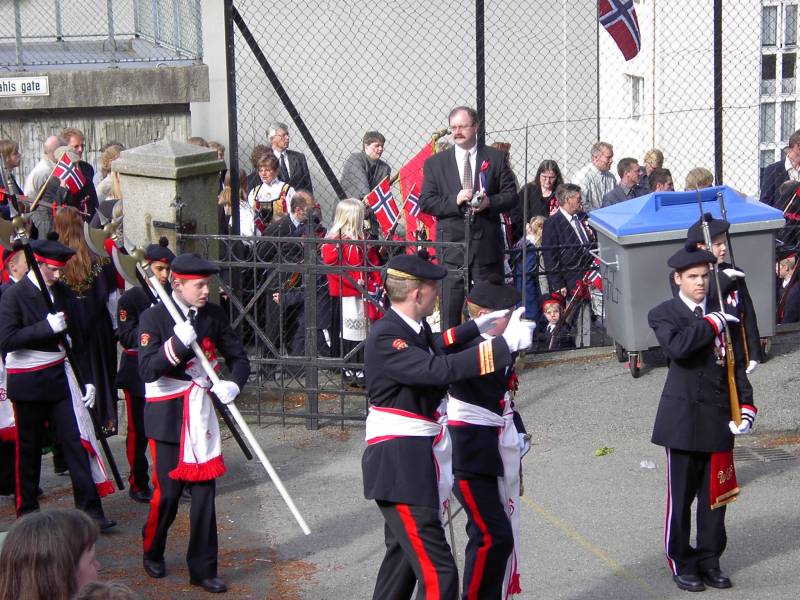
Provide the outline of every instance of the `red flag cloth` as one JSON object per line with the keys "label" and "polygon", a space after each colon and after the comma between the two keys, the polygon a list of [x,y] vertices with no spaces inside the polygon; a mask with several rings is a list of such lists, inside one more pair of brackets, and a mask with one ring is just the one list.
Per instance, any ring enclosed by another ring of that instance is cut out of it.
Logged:
{"label": "red flag cloth", "polygon": [[366,197],[367,202],[377,219],[384,235],[394,226],[399,216],[399,210],[396,203],[390,188],[389,178],[385,177]]}
{"label": "red flag cloth", "polygon": [[640,32],[633,0],[599,0],[599,22],[611,36],[621,51],[626,61],[631,60],[639,53],[641,46]]}
{"label": "red flag cloth", "polygon": [[[436,221],[435,217],[421,211],[419,207],[418,189],[414,183],[411,188],[404,202],[403,207],[405,215],[406,227],[406,240],[415,242],[422,241],[435,241],[436,237]],[[431,256],[435,256],[435,248],[427,247],[428,252]],[[408,253],[415,253],[414,249],[410,247]]]}
{"label": "red flag cloth", "polygon": [[732,451],[718,452],[711,453],[710,474],[710,497],[711,509],[715,509],[719,507],[735,501],[740,490],[737,483]]}
{"label": "red flag cloth", "polygon": [[69,157],[69,155],[65,153],[55,167],[52,174],[60,179],[61,183],[67,187],[73,194],[77,194],[86,183],[85,177],[81,171],[77,162],[73,163]]}
{"label": "red flag cloth", "polygon": [[417,195],[422,188],[423,176],[423,167],[425,160],[433,154],[433,143],[428,143],[412,158],[399,170],[399,182],[401,193],[401,197],[405,200],[412,191],[416,188]]}
{"label": "red flag cloth", "polygon": [[596,257],[593,261],[593,268],[585,272],[584,278],[588,286],[592,289],[603,291],[602,276],[600,272],[600,262]]}

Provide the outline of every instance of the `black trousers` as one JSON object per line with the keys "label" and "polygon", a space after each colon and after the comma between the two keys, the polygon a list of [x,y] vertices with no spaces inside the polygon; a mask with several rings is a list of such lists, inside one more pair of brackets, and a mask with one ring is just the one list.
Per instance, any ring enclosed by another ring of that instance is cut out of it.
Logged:
{"label": "black trousers", "polygon": [[378,574],[372,600],[409,600],[417,586],[416,600],[456,600],[458,596],[458,574],[456,565],[435,508],[377,501],[385,521],[385,538],[386,552]]}
{"label": "black trousers", "polygon": [[104,517],[101,501],[92,478],[87,451],[82,444],[71,401],[66,398],[58,402],[13,402],[18,437],[16,463],[16,511],[19,516],[39,509],[37,490],[40,478],[42,445],[45,432],[45,423],[48,423],[55,442],[60,443],[72,483],[75,507],[96,518]]}
{"label": "black trousers", "polygon": [[466,479],[456,476],[453,492],[464,508],[468,519],[466,529],[468,540],[465,553],[465,562],[462,592],[462,600],[482,599],[491,600],[500,600],[502,593],[502,586],[508,559],[513,550],[514,544],[512,528],[500,499],[496,477],[478,477]]}
{"label": "black trousers", "polygon": [[129,391],[123,389],[126,405],[127,417],[126,454],[130,471],[129,484],[134,491],[140,492],[149,489],[148,463],[146,453],[148,443],[144,431],[144,409],[145,401],[144,397],[132,395]]}
{"label": "black trousers", "polygon": [[[440,296],[442,321],[442,331],[461,324],[466,293],[463,276],[449,275],[442,280],[441,296]],[[478,265],[473,258],[473,263],[470,267],[470,287],[479,281],[485,281],[491,273],[503,274],[503,266],[502,261],[495,265]],[[449,270],[462,268],[463,264],[446,264],[442,265]]]}
{"label": "black trousers", "polygon": [[10,495],[15,493],[15,446],[14,442],[0,441],[0,495]]}
{"label": "black trousers", "polygon": [[[719,568],[719,559],[726,547],[727,539],[724,522],[726,507],[722,506],[714,510],[710,509],[710,454],[666,448],[667,456],[667,512],[665,538],[666,557],[673,574],[698,574],[713,568]],[[691,526],[691,504],[697,498],[697,545],[694,549],[690,544]]]}
{"label": "black trousers", "polygon": [[185,486],[189,489],[191,495],[189,543],[186,556],[190,577],[195,580],[217,577],[217,566],[218,544],[215,505],[215,480],[200,482],[189,482],[173,479],[167,474],[178,465],[180,448],[178,444],[149,440],[153,469],[153,495],[147,520],[143,530],[143,541],[144,557],[150,560],[157,561],[163,560],[168,531],[176,516],[181,494]]}

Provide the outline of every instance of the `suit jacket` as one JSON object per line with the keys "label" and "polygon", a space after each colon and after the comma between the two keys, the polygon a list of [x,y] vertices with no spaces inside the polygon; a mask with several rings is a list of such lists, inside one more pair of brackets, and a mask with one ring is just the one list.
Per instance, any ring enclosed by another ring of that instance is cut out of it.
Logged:
{"label": "suit jacket", "polygon": [[126,390],[133,395],[142,398],[145,394],[144,383],[139,375],[138,368],[139,322],[141,314],[151,306],[150,298],[142,288],[137,286],[126,291],[119,299],[117,311],[117,334],[122,350],[116,381],[116,387]]}
{"label": "suit jacket", "polygon": [[[0,352],[5,356],[12,351],[25,349],[57,353],[63,334],[55,334],[46,319],[47,307],[39,289],[26,277],[5,290],[0,299]],[[9,397],[16,402],[57,402],[69,398],[65,369],[62,363],[46,368],[19,373],[7,373],[7,389]],[[70,289],[58,282],[51,287],[56,311],[65,311],[69,333],[73,343],[76,359],[81,351],[81,331],[70,324],[75,322],[70,313],[69,306]]]}
{"label": "suit jacket", "polygon": [[618,185],[604,195],[602,202],[602,207],[610,206],[617,203],[623,202],[630,199],[648,194],[650,190],[646,187],[636,184],[632,189],[632,196],[628,196],[622,186]]}
{"label": "suit jacket", "polygon": [[286,153],[288,161],[289,175],[288,179],[280,178],[296,190],[304,190],[313,193],[313,187],[308,165],[304,154],[297,151],[286,149]]}
{"label": "suit jacket", "polygon": [[[486,174],[486,193],[489,199],[489,208],[474,215],[474,221],[470,225],[471,237],[469,263],[476,261],[478,265],[496,265],[502,262],[504,248],[500,214],[514,209],[517,199],[515,179],[504,152],[478,143],[475,165],[474,189],[478,190],[478,180],[482,164],[488,163]],[[463,189],[455,156],[455,147],[446,151],[435,154],[427,159],[424,164],[423,182],[420,197],[420,209],[438,218],[437,229],[437,242],[463,242],[465,234],[464,215],[467,208],[456,203],[456,196]],[[459,248],[448,248],[443,250],[443,262],[453,265],[464,265],[463,251]]]}
{"label": "suit jacket", "polygon": [[[566,287],[569,292],[573,290],[578,280],[582,278],[586,270],[591,267],[592,259],[585,246],[581,245],[581,241],[570,222],[560,210],[544,222],[542,245],[542,252],[550,290],[556,291]],[[578,213],[578,219],[583,220],[585,213]],[[588,237],[590,232],[584,227]]]}
{"label": "suit jacket", "polygon": [[794,323],[800,321],[800,285],[796,282],[787,289],[779,288],[779,299],[786,293],[786,300],[783,307],[783,313],[780,317],[779,323]]}
{"label": "suit jacket", "polygon": [[[139,328],[139,374],[144,382],[153,382],[163,376],[186,381],[191,380],[185,371],[188,363],[194,356],[192,349],[185,346],[173,334],[174,322],[163,304],[159,303],[141,313]],[[231,374],[230,379],[243,389],[250,371],[249,360],[241,342],[232,329],[222,308],[215,304],[208,303],[198,310],[195,320],[195,328],[198,342],[202,348],[206,337],[214,344],[216,353],[224,358],[227,367]],[[144,413],[145,436],[152,439],[177,444],[180,440],[184,404],[183,397],[146,403]],[[180,361],[176,366],[169,360],[164,346],[170,339],[172,348]]]}
{"label": "suit jacket", "polygon": [[[444,354],[447,339],[452,344],[466,342],[480,335],[477,326],[470,321],[434,337],[427,323],[423,321],[423,329],[419,335],[393,310],[388,310],[385,316],[374,324],[367,337],[365,355],[366,386],[371,405],[401,410],[432,419],[449,385],[459,380],[480,375],[482,366],[493,362],[495,369],[502,370],[511,365],[511,353],[501,336],[491,341],[491,358],[481,361],[478,346],[470,347],[456,353]],[[362,459],[362,468],[365,498],[433,507],[438,507],[437,475],[432,453],[432,437],[398,437],[367,446]]]}
{"label": "suit jacket", "polygon": [[761,188],[760,201],[767,204],[774,206],[778,199],[778,190],[783,183],[789,180],[789,176],[785,166],[785,160],[780,160],[763,168],[761,172]]}
{"label": "suit jacket", "polygon": [[[669,368],[657,412],[651,441],[655,444],[680,450],[704,452],[730,451],[733,447],[733,436],[729,430],[730,412],[726,368],[717,364],[714,349],[715,329],[707,319],[698,319],[684,302],[678,297],[662,303],[649,311],[648,320],[668,361]],[[745,372],[745,366],[740,352],[736,352],[735,377],[741,405],[753,405],[753,393]],[[731,328],[735,348],[741,349],[741,338],[736,336],[736,328]]]}
{"label": "suit jacket", "polygon": [[348,197],[361,199],[367,194],[386,177],[390,176],[390,166],[382,160],[371,162],[363,151],[350,155],[346,160],[342,169],[341,184]]}

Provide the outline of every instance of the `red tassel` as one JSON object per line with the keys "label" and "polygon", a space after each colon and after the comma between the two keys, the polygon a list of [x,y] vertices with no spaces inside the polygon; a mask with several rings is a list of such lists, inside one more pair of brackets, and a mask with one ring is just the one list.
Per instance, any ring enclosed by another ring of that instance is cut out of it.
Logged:
{"label": "red tassel", "polygon": [[514,573],[510,579],[508,588],[507,595],[514,595],[521,594],[522,592],[519,575],[518,573]]}
{"label": "red tassel", "polygon": [[114,486],[111,481],[107,481],[95,484],[98,494],[101,498],[112,494],[116,491]]}
{"label": "red tassel", "polygon": [[12,426],[6,428],[0,429],[0,442],[15,443],[16,441],[16,426]]}
{"label": "red tassel", "polygon": [[176,480],[189,481],[208,481],[219,477],[225,473],[226,469],[222,455],[219,455],[202,464],[193,464],[180,461],[177,467],[169,472],[169,477]]}

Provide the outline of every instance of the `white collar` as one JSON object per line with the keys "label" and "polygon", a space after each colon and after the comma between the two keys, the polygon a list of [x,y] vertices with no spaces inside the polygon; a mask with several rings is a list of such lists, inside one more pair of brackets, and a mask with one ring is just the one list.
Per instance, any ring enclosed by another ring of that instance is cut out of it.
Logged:
{"label": "white collar", "polygon": [[469,155],[471,160],[476,154],[477,150],[477,141],[470,149],[466,150],[458,146],[454,146],[457,160],[460,162],[463,162],[465,155]]}
{"label": "white collar", "polygon": [[559,206],[559,209],[563,215],[569,222],[573,222],[573,217],[577,216],[575,215],[571,215],[566,211],[564,210],[563,206]]}
{"label": "white collar", "polygon": [[705,296],[700,304],[696,303],[688,298],[680,291],[679,291],[678,295],[680,298],[693,313],[696,307],[700,307],[702,309],[704,316],[706,313],[706,298]]}
{"label": "white collar", "polygon": [[421,333],[422,327],[422,323],[415,321],[398,310],[396,307],[392,306],[391,309],[398,314],[409,327],[417,334]]}
{"label": "white collar", "polygon": [[[179,298],[173,290],[171,295],[176,305],[182,313],[184,317],[188,317],[190,307],[188,306],[181,300]],[[199,312],[199,309],[197,307],[193,307],[196,312]]]}
{"label": "white collar", "polygon": [[288,214],[291,221],[294,225],[295,227],[299,227],[301,222],[297,220],[292,212],[289,212]]}

